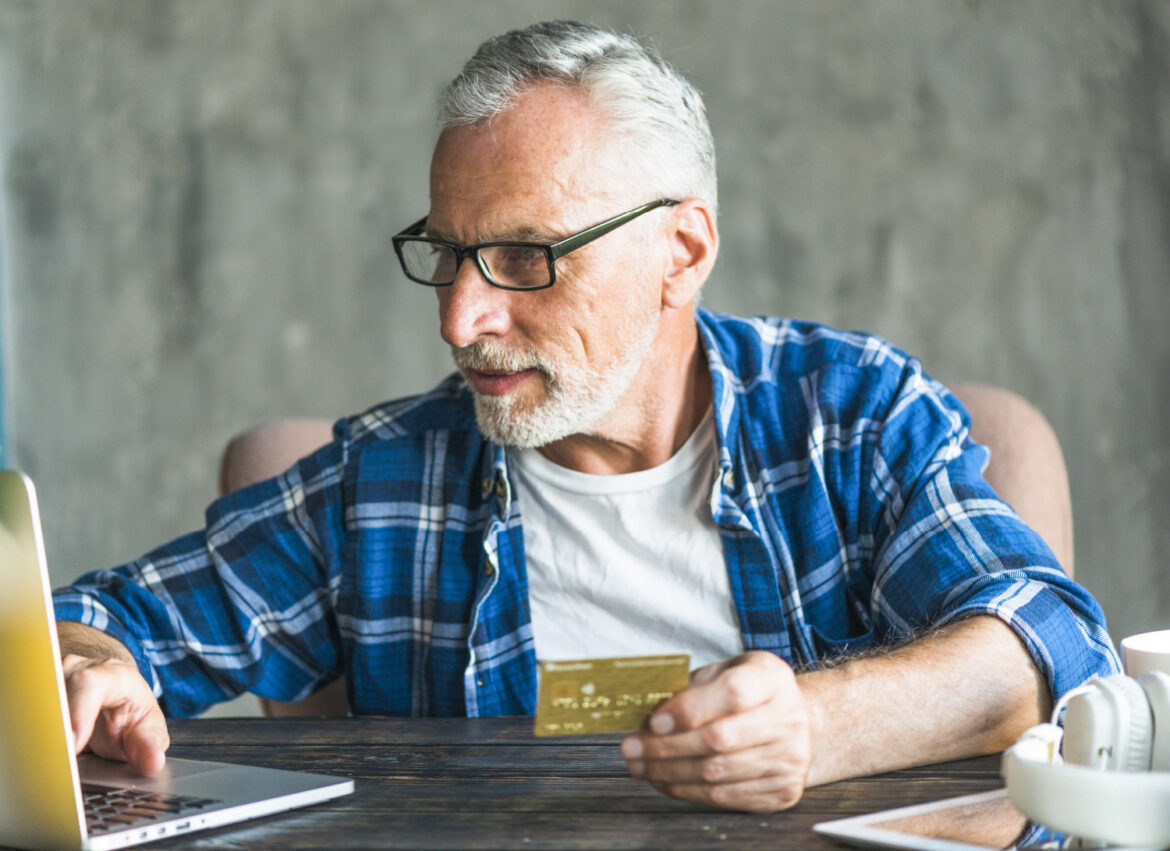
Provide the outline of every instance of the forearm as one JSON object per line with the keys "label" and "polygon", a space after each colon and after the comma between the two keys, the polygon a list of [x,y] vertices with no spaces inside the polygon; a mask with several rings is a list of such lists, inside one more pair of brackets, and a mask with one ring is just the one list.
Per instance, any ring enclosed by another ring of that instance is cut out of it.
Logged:
{"label": "forearm", "polygon": [[58,638],[62,657],[77,656],[96,664],[110,660],[117,660],[131,665],[135,664],[132,654],[120,641],[92,627],[74,621],[57,621]]}
{"label": "forearm", "polygon": [[797,680],[810,712],[812,749],[808,786],[915,765],[998,751],[1013,743],[1023,730],[1047,718],[1051,702],[1048,686],[1014,631],[996,617],[978,616],[951,625],[888,653],[856,659],[837,666],[801,674]]}

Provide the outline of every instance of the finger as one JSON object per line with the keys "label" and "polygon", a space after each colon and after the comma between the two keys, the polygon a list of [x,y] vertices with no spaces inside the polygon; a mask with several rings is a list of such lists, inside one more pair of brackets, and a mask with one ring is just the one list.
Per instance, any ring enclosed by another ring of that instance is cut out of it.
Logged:
{"label": "finger", "polygon": [[129,699],[104,709],[100,715],[90,741],[92,749],[100,755],[125,761],[137,772],[143,774],[155,774],[162,770],[165,763],[165,750],[170,745],[165,719],[151,696],[148,701],[139,702]]}
{"label": "finger", "polygon": [[762,813],[769,813],[790,808],[799,801],[804,791],[803,782],[795,779],[776,776],[735,783],[711,785],[705,784],[654,784],[654,788],[666,795],[684,800],[716,807]]}
{"label": "finger", "polygon": [[98,717],[105,705],[109,681],[108,674],[94,667],[87,667],[76,671],[66,678],[67,700],[74,737],[75,752],[80,753],[88,746],[96,725]]}
{"label": "finger", "polygon": [[75,671],[67,681],[67,690],[77,752],[88,746],[102,757],[127,761],[134,770],[144,774],[158,773],[165,763],[165,750],[170,745],[165,718],[148,686],[135,669],[121,662],[109,662]]}
{"label": "finger", "polygon": [[116,720],[109,721],[105,726],[99,721],[91,741],[92,749],[100,755],[123,760],[136,772],[147,775],[159,773],[165,765],[165,752],[169,744],[169,735],[160,712],[129,718],[124,713]]}
{"label": "finger", "polygon": [[725,663],[721,670],[709,672],[699,668],[704,678],[678,693],[653,713],[649,721],[649,728],[652,733],[665,736],[678,730],[697,729],[718,718],[747,711],[768,701],[784,686],[796,687],[791,668],[772,653],[752,652]]}
{"label": "finger", "polygon": [[122,737],[123,750],[127,756],[127,761],[132,769],[143,775],[151,775],[159,773],[165,767],[165,753],[169,745],[169,735],[162,712],[157,709],[126,730]]}
{"label": "finger", "polygon": [[732,660],[722,662],[710,663],[696,669],[691,673],[690,682],[690,686],[700,685],[709,682],[717,676],[731,664]]}
{"label": "finger", "polygon": [[769,742],[758,746],[728,753],[663,760],[636,760],[629,763],[631,776],[657,784],[668,783],[692,783],[713,784],[734,783],[801,770],[800,759],[789,756],[783,743]]}
{"label": "finger", "polygon": [[783,737],[787,738],[789,725],[799,720],[799,714],[793,714],[791,718],[784,717],[784,710],[773,701],[746,712],[721,718],[701,728],[685,730],[675,734],[660,736],[643,732],[631,734],[622,744],[621,753],[627,760],[634,759],[653,761],[700,757],[751,749]]}

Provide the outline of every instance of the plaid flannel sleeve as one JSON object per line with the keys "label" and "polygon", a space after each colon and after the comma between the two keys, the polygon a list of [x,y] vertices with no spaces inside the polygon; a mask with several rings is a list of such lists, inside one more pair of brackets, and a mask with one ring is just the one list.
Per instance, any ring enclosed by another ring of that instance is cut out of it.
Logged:
{"label": "plaid flannel sleeve", "polygon": [[90,573],[53,595],[57,619],[89,624],[121,641],[130,651],[168,716],[191,716],[247,690],[277,700],[297,699],[336,674],[339,665],[337,631],[331,598],[335,592],[335,569],[344,536],[339,490],[341,448],[336,443],[305,460],[284,475],[228,495],[209,506],[206,529],[178,539],[122,567]]}
{"label": "plaid flannel sleeve", "polygon": [[968,439],[969,419],[958,400],[910,363],[877,445],[878,463],[870,491],[884,496],[872,504],[880,539],[871,604],[875,618],[890,634],[904,634],[923,624],[941,625],[979,614],[996,616],[1016,632],[1046,679],[1055,699],[1093,676],[1120,672],[1119,660],[1106,629],[1103,611],[1088,591],[1067,577],[1046,543],[1001,500],[982,477],[988,451]]}

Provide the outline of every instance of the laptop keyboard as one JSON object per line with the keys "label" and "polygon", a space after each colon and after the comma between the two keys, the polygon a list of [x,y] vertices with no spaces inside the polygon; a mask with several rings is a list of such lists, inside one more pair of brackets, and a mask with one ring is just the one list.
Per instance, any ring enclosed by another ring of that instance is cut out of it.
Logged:
{"label": "laptop keyboard", "polygon": [[194,812],[204,810],[221,802],[217,800],[123,788],[115,788],[82,783],[82,794],[88,829],[92,833],[114,831],[162,818],[175,817]]}

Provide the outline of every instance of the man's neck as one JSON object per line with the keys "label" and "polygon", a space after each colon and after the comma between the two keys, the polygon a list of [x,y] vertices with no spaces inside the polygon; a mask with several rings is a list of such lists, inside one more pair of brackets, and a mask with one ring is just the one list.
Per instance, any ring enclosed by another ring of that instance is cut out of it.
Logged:
{"label": "man's neck", "polygon": [[613,411],[602,419],[589,434],[576,434],[539,448],[539,452],[554,463],[581,472],[599,475],[613,475],[649,469],[666,462],[691,436],[706,414],[712,399],[711,378],[706,358],[699,343],[698,329],[692,313],[688,322],[664,327],[653,352]]}

